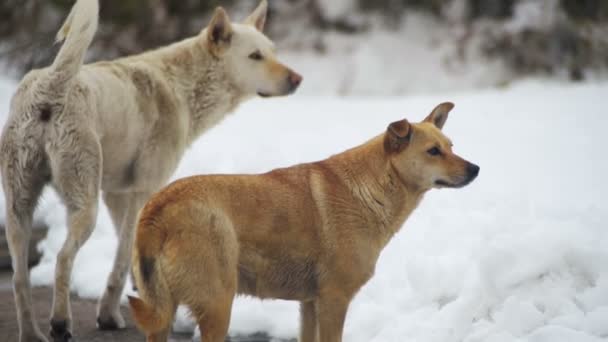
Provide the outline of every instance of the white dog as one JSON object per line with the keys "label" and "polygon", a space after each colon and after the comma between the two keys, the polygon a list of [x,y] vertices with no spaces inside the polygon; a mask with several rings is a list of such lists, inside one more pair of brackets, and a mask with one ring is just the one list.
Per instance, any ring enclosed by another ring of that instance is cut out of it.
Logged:
{"label": "white dog", "polygon": [[261,33],[266,19],[267,4],[264,0],[243,24],[231,23],[225,11],[218,7],[209,25],[197,36],[155,51],[113,61],[82,65],[85,53],[93,38],[98,22],[98,0],[78,0],[57,36],[65,41],[51,67],[33,71],[25,76],[11,102],[10,113],[0,141],[2,179],[6,198],[6,229],[14,271],[14,292],[17,308],[21,341],[47,341],[36,324],[32,309],[27,259],[33,212],[45,184],[52,184],[66,205],[69,230],[66,240],[57,258],[51,325],[51,335],[55,341],[67,341],[71,336],[71,316],[69,296],[69,282],[75,255],[91,234],[95,224],[100,189],[111,214],[119,239],[118,250],[105,292],[99,303],[97,321],[100,329],[117,329],[125,326],[119,310],[119,301],[130,265],[134,225],[137,213],[151,194],[165,184],[173,172],[185,150],[198,136],[221,120],[241,102],[258,94],[265,97],[293,93],[301,81],[301,76],[276,61],[272,42]]}

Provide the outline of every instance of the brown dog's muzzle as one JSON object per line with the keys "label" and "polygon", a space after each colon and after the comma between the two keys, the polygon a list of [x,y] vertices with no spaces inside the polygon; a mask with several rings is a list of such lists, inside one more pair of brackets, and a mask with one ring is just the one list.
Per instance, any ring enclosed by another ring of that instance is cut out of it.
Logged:
{"label": "brown dog's muzzle", "polygon": [[471,183],[478,175],[480,170],[479,166],[469,162],[466,162],[465,172],[466,172],[465,176],[458,176],[462,180],[455,182],[449,182],[442,180],[437,180],[435,183],[440,186],[444,187],[453,188],[460,188],[465,186]]}
{"label": "brown dog's muzzle", "polygon": [[477,165],[469,162],[467,166],[467,173],[468,177],[470,180],[469,182],[473,180],[478,176],[480,169],[481,168]]}
{"label": "brown dog's muzzle", "polygon": [[458,184],[457,183],[454,187],[460,188],[465,186],[472,182],[478,175],[481,168],[477,165],[469,162],[467,162],[466,171],[466,176],[464,180]]}

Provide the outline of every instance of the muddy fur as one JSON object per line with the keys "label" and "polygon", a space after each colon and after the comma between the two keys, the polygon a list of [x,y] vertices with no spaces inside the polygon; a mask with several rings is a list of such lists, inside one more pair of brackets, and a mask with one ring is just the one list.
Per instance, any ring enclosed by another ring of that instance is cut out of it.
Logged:
{"label": "muddy fur", "polygon": [[265,20],[267,5],[265,1],[242,23],[232,23],[223,9],[217,8],[208,26],[197,36],[151,52],[107,62],[82,65],[85,53],[96,31],[99,11],[97,0],[78,0],[58,34],[58,40],[64,42],[53,64],[47,68],[33,71],[25,76],[11,102],[10,113],[0,141],[0,167],[7,207],[7,235],[14,268],[14,286],[21,341],[47,341],[36,325],[32,310],[27,262],[27,249],[33,212],[44,185],[53,185],[67,207],[68,235],[57,259],[52,315],[52,338],[58,341],[68,340],[71,335],[69,281],[73,262],[77,252],[90,235],[95,223],[100,190],[108,207],[119,238],[119,246],[107,287],[98,307],[98,326],[104,330],[125,327],[118,308],[119,301],[130,265],[131,248],[136,214],[150,195],[166,183],[187,147],[201,134],[219,122],[241,102],[256,95],[275,96],[293,93],[302,78],[275,59],[273,43],[261,33]]}
{"label": "muddy fur", "polygon": [[129,297],[130,303],[137,324],[146,334],[149,341],[165,341],[178,304],[186,304],[199,324],[203,342],[224,341],[230,319],[232,299],[236,293],[265,298],[277,298],[301,301],[301,342],[341,342],[344,321],[349,303],[360,288],[372,277],[379,254],[420,202],[425,192],[433,188],[465,186],[477,176],[479,168],[453,153],[451,142],[440,131],[453,104],[443,102],[422,123],[410,124],[406,119],[391,123],[385,132],[359,146],[322,161],[285,168],[258,175],[222,175],[196,176],[176,181],[152,197],[142,210],[137,225],[133,256],[134,274],[141,298]]}

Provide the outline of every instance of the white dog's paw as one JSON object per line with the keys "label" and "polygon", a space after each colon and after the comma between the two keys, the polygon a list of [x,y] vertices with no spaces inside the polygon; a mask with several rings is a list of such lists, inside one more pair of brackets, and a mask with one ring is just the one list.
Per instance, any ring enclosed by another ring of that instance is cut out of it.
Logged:
{"label": "white dog's paw", "polygon": [[49,342],[49,341],[45,335],[40,332],[41,331],[37,329],[31,333],[27,334],[22,334],[20,337],[19,341],[22,342]]}
{"label": "white dog's paw", "polygon": [[100,312],[97,318],[97,328],[100,330],[113,330],[122,329],[126,327],[126,323],[119,310],[114,311],[116,312],[110,313],[106,313]]}

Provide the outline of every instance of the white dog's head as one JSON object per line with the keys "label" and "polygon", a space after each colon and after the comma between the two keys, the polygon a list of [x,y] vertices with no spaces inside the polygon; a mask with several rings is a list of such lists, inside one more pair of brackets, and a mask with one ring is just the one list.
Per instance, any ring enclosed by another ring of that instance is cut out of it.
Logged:
{"label": "white dog's head", "polygon": [[266,20],[267,4],[266,0],[262,0],[258,7],[247,17],[243,23],[232,23],[224,9],[220,7],[216,8],[214,15],[209,24],[202,33],[210,53],[215,57],[224,61],[227,71],[235,84],[246,94],[257,94],[264,97],[285,95],[293,93],[301,83],[302,77],[291,69],[276,60],[274,45],[262,32]]}

